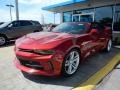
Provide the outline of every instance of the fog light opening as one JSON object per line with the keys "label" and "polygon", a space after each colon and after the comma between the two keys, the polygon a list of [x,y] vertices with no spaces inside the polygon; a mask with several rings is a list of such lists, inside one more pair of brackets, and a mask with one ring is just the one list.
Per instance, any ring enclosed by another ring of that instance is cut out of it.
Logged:
{"label": "fog light opening", "polygon": [[48,64],[51,70],[55,70],[54,69],[52,62],[48,61]]}

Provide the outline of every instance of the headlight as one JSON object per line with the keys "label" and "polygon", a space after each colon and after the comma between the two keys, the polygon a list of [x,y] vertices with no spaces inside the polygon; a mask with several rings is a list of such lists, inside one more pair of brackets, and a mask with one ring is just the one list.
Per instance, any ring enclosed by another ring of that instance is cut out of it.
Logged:
{"label": "headlight", "polygon": [[50,55],[54,53],[54,51],[50,50],[34,50],[34,53],[44,55]]}

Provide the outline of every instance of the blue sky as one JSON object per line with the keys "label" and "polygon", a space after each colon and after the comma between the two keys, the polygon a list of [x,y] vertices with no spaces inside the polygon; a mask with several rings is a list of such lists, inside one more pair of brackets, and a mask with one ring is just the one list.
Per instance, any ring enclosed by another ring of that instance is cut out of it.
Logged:
{"label": "blue sky", "polygon": [[[19,9],[20,19],[35,20],[37,20],[41,22],[41,16],[44,16],[44,22],[47,23],[53,23],[54,21],[53,16],[54,18],[54,14],[51,12],[41,10],[42,7],[47,6],[54,4],[63,2],[68,1],[70,0],[18,0],[19,2]],[[15,5],[14,2],[16,0],[0,0],[0,22],[5,22],[10,21],[9,8],[4,5],[8,4],[12,4]],[[56,23],[60,23],[60,18],[59,14],[56,14]],[[15,7],[14,9],[13,7],[12,12],[13,19],[15,19]]]}

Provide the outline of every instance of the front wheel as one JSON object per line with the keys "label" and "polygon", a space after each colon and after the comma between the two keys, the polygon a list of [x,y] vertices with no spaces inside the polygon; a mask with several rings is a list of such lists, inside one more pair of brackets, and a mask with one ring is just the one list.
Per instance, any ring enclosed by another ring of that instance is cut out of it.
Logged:
{"label": "front wheel", "polygon": [[0,46],[5,44],[6,42],[6,38],[4,36],[0,36]]}
{"label": "front wheel", "polygon": [[78,50],[74,49],[70,51],[66,56],[63,62],[62,70],[62,74],[65,76],[70,76],[74,74],[77,70],[79,66],[80,60],[80,54]]}

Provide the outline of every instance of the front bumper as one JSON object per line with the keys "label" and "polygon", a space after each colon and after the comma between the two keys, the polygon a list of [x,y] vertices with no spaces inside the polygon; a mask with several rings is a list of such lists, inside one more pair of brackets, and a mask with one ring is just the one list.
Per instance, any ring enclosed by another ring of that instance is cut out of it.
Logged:
{"label": "front bumper", "polygon": [[[20,64],[20,62],[16,59],[15,58],[14,63],[19,70],[20,68],[20,70],[25,72],[29,74],[38,75],[51,76],[57,75],[57,73],[54,73],[54,71],[48,72],[50,71],[46,72],[48,71],[39,70],[32,68],[30,68]],[[59,75],[60,74],[58,74],[58,75]]]}
{"label": "front bumper", "polygon": [[[36,55],[38,56],[34,55],[36,54],[29,56],[29,54],[22,53],[18,52],[20,53],[16,53],[17,58],[15,58],[14,63],[19,70],[20,68],[20,70],[29,74],[37,75],[50,76],[57,76],[61,74],[61,70],[63,58],[61,57],[62,58],[58,57],[61,56],[60,54],[52,56],[48,56],[44,57],[40,56]],[[19,58],[21,58],[25,60],[26,61],[31,61],[35,62],[40,63],[43,68],[39,69],[33,68],[34,67],[29,67],[25,65],[20,62]]]}

